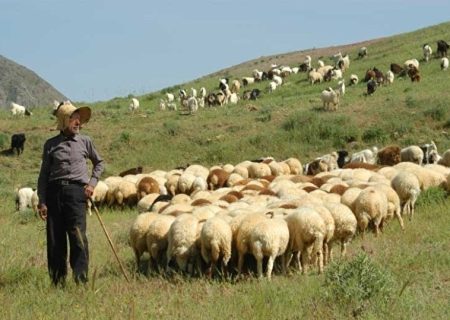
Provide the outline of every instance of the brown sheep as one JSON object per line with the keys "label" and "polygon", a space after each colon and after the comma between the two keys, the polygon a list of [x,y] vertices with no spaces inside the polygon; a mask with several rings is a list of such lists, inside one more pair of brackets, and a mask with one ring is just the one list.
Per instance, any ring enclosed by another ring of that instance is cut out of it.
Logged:
{"label": "brown sheep", "polygon": [[399,146],[395,145],[391,145],[384,148],[380,150],[377,154],[378,160],[378,164],[383,165],[392,166],[399,163],[401,161],[400,154],[401,149]]}
{"label": "brown sheep", "polygon": [[361,168],[373,171],[376,171],[381,168],[381,166],[373,164],[361,162],[351,162],[345,165],[344,165],[343,169],[354,169]]}
{"label": "brown sheep", "polygon": [[138,200],[151,193],[160,193],[160,190],[158,182],[153,178],[151,177],[143,177],[139,182],[137,188],[137,196]]}
{"label": "brown sheep", "polygon": [[218,168],[219,169],[212,169],[207,178],[207,184],[209,189],[212,190],[216,190],[225,186],[228,179],[230,175],[231,174],[226,171]]}

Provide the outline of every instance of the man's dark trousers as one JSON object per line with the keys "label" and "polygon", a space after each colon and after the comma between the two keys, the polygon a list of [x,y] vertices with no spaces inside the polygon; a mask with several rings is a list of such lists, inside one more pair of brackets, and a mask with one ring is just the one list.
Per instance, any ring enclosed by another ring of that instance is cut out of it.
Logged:
{"label": "man's dark trousers", "polygon": [[70,247],[70,265],[73,271],[74,278],[76,282],[87,282],[89,257],[88,243],[86,235],[86,198],[83,185],[66,181],[66,184],[55,183],[51,183],[47,191],[47,206],[48,210],[47,225],[47,248],[48,266],[49,274],[54,285],[61,283],[64,284],[65,278],[67,274],[67,238],[68,236]]}

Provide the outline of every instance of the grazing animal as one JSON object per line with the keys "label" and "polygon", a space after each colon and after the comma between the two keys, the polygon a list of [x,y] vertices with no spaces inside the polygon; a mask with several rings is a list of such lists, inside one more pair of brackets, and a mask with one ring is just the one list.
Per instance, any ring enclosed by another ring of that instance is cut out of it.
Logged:
{"label": "grazing animal", "polygon": [[449,66],[449,59],[447,57],[443,57],[441,60],[440,66],[443,71],[447,70]]}
{"label": "grazing animal", "polygon": [[17,134],[13,134],[11,138],[11,152],[17,151],[16,152],[18,156],[19,155],[24,152],[24,144],[26,140],[25,134],[23,133],[19,133]]}
{"label": "grazing animal", "polygon": [[361,47],[358,52],[358,58],[361,59],[367,56],[367,48],[365,47]]}
{"label": "grazing animal", "polygon": [[132,112],[136,111],[139,107],[140,103],[139,105],[139,100],[135,98],[132,98],[130,103],[129,106],[129,110]]}
{"label": "grazing animal", "polygon": [[442,58],[443,57],[447,57],[447,52],[450,47],[448,43],[443,40],[438,40],[437,43],[437,52],[438,56]]}
{"label": "grazing animal", "polygon": [[374,80],[372,79],[367,82],[367,95],[371,95],[376,91],[377,87],[377,82]]}
{"label": "grazing animal", "polygon": [[399,75],[403,73],[404,71],[403,66],[402,68],[399,64],[393,63],[390,65],[390,69],[395,75]]}
{"label": "grazing animal", "polygon": [[119,174],[120,177],[123,177],[127,175],[134,175],[139,174],[143,172],[143,167],[141,166],[139,166],[137,167],[125,170],[120,173]]}
{"label": "grazing animal", "polygon": [[425,44],[424,43],[423,48],[424,61],[428,62],[431,56],[433,51],[432,50],[431,46],[429,44]]}
{"label": "grazing animal", "polygon": [[323,103],[323,108],[326,110],[332,111],[336,111],[338,107],[339,103],[339,99],[340,93],[339,91],[336,91],[330,87],[329,88],[322,91],[321,95],[321,99]]}

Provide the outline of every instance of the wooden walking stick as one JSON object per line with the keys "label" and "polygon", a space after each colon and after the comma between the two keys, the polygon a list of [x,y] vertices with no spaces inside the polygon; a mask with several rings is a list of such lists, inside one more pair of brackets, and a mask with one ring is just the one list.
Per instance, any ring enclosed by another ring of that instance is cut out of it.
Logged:
{"label": "wooden walking stick", "polygon": [[98,210],[92,198],[89,198],[89,199],[98,219],[103,230],[106,236],[112,250],[123,274],[128,283],[130,282],[129,278],[125,269],[122,263],[117,254],[116,250],[112,241],[110,237],[102,220]]}

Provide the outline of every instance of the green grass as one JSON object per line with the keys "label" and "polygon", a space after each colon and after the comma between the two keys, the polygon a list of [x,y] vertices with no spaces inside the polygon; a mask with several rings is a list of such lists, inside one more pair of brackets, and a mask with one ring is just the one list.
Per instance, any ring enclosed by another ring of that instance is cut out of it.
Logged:
{"label": "green grass", "polygon": [[[0,319],[14,319],[93,318],[97,319],[210,318],[301,319],[347,319],[355,316],[367,319],[449,319],[450,242],[450,200],[443,191],[432,189],[420,196],[413,222],[405,221],[406,229],[403,233],[396,222],[391,222],[379,238],[355,239],[349,247],[349,256],[338,264],[340,268],[354,272],[367,270],[373,272],[376,281],[387,280],[383,288],[364,300],[356,293],[358,282],[347,283],[354,286],[331,289],[326,280],[327,272],[320,276],[313,272],[305,276],[296,273],[286,276],[276,274],[271,282],[252,279],[219,281],[138,275],[133,272],[134,257],[127,243],[129,227],[137,214],[134,209],[119,211],[101,208],[104,220],[122,259],[133,279],[129,284],[124,280],[95,216],[88,217],[88,236],[91,246],[90,285],[82,289],[70,282],[65,290],[51,288],[47,274],[44,223],[35,218],[31,211],[14,213],[14,188],[19,185],[36,187],[43,142],[54,134],[55,120],[49,107],[33,110],[33,118],[15,118],[0,109],[0,146],[6,150],[12,133],[25,132],[27,138],[24,155],[0,157]],[[252,85],[264,91],[259,101],[241,101],[235,106],[200,110],[194,116],[158,110],[159,100],[165,92],[176,92],[179,88],[206,87],[208,91],[215,90],[220,76],[227,74],[233,79],[250,74],[253,68],[264,70],[273,61],[297,66],[309,52],[315,63],[321,54],[328,63],[328,56],[341,48],[325,51],[298,52],[271,57],[263,57],[211,75],[140,97],[141,110],[133,115],[128,112],[128,96],[90,105],[94,115],[83,131],[91,137],[107,164],[103,178],[142,164],[146,173],[156,169],[169,170],[180,165],[198,163],[207,166],[230,163],[271,155],[278,159],[297,157],[303,162],[336,149],[345,148],[352,151],[375,145],[379,147],[393,143],[403,146],[435,141],[440,152],[450,148],[449,129],[449,72],[440,72],[438,59],[420,65],[421,83],[412,83],[407,79],[396,79],[391,86],[379,88],[372,97],[364,97],[365,83],[348,88],[337,112],[328,113],[321,110],[320,93],[329,83],[312,86],[307,83],[305,74],[292,75],[282,87],[269,96],[263,83]],[[375,66],[386,72],[392,62],[400,63],[409,58],[421,58],[422,43],[450,38],[450,22],[429,28],[370,42],[368,58],[355,60],[360,44],[344,47],[352,59],[346,78],[353,72],[363,79],[366,69]],[[351,292],[351,300],[338,292]],[[257,106],[258,111],[249,111],[249,105]],[[367,290],[373,280],[362,284]],[[364,250],[365,261],[360,258]]]}

